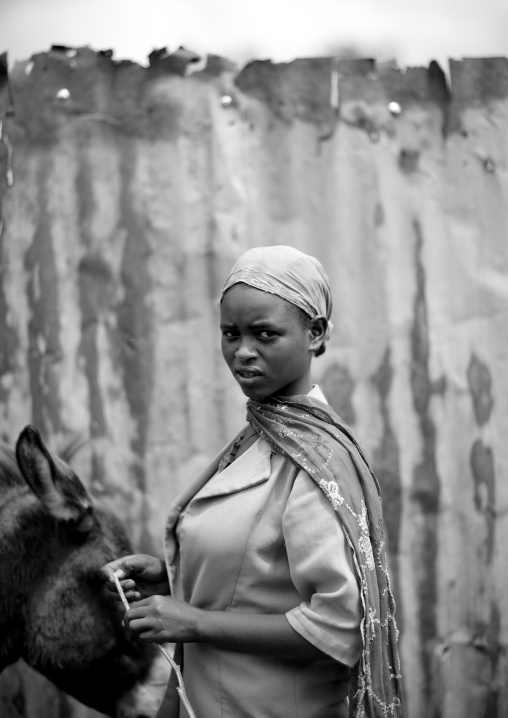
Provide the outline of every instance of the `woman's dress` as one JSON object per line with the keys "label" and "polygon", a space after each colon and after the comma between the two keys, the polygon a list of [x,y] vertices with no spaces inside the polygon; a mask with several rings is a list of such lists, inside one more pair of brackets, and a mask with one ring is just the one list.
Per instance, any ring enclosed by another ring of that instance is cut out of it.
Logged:
{"label": "woman's dress", "polygon": [[[167,523],[165,549],[172,596],[204,609],[245,613],[285,614],[292,628],[329,657],[312,661],[292,660],[232,651],[197,643],[183,645],[183,672],[187,694],[197,718],[335,718],[348,713],[345,701],[348,694],[350,669],[358,660],[361,650],[361,610],[359,590],[350,547],[330,502],[306,472],[294,466],[286,456],[273,452],[269,444],[260,438],[223,471],[216,473],[217,461],[172,504]],[[177,718],[179,709],[175,705],[158,714],[167,718]],[[352,471],[346,454],[341,460],[341,471]]]}

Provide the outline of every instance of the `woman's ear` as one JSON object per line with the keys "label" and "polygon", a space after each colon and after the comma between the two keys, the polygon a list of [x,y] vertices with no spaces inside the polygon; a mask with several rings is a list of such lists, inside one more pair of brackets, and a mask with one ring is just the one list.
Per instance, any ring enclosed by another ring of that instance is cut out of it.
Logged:
{"label": "woman's ear", "polygon": [[324,343],[328,327],[328,321],[324,315],[318,315],[312,319],[309,327],[311,335],[310,350],[314,353],[324,351]]}

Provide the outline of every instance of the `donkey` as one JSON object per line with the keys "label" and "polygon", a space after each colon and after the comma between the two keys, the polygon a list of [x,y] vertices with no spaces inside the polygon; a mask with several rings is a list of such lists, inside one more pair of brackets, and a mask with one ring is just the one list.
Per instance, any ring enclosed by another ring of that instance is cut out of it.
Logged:
{"label": "donkey", "polygon": [[20,434],[15,451],[0,446],[0,671],[20,658],[48,678],[59,688],[99,712],[119,718],[150,718],[155,715],[163,696],[170,669],[155,646],[144,646],[134,639],[122,625],[120,610],[106,599],[99,570],[106,562],[133,551],[120,522],[110,513],[95,506],[81,481],[64,461],[51,453],[34,427],[28,425]]}

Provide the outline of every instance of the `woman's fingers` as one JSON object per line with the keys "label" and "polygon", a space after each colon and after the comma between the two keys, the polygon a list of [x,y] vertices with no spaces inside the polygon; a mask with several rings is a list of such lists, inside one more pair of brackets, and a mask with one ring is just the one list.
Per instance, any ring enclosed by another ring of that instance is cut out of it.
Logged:
{"label": "woman's fingers", "polygon": [[[161,631],[171,630],[171,606],[170,602],[163,608],[157,596],[136,601],[125,615],[129,628],[135,635],[139,637],[143,634],[150,634],[151,640],[155,641],[157,636],[160,638]],[[145,639],[148,639],[148,635],[145,635]]]}
{"label": "woman's fingers", "polygon": [[[120,584],[125,594],[129,591],[136,590],[136,582],[131,579],[126,580],[120,580]],[[107,582],[106,587],[110,592],[117,592],[116,583],[112,580]]]}
{"label": "woman's fingers", "polygon": [[127,578],[127,577],[131,572],[127,565],[124,565],[124,558],[120,558],[113,561],[109,562],[103,566],[100,570],[102,575],[106,578],[107,582],[114,585],[113,573],[122,581]]}
{"label": "woman's fingers", "polygon": [[126,579],[128,580],[120,580],[120,584],[124,593],[135,590],[136,588],[136,583],[135,581],[131,579]]}
{"label": "woman's fingers", "polygon": [[118,593],[114,575],[118,579],[128,601],[137,601],[143,597],[169,594],[169,585],[165,565],[160,559],[146,554],[134,554],[124,556],[106,564],[100,569],[105,581],[105,585],[109,597],[116,599]]}
{"label": "woman's fingers", "polygon": [[[116,583],[113,577],[113,573],[118,578],[124,592],[129,600],[136,600],[141,596],[137,592],[137,588],[135,580],[128,577],[137,575],[146,572],[147,556],[134,554],[125,556],[107,563],[101,569],[101,573],[106,579],[106,587],[112,593],[117,593]],[[136,590],[137,596],[129,598],[127,594],[132,592]]]}
{"label": "woman's fingers", "polygon": [[153,627],[148,619],[143,617],[134,618],[126,616],[130,630],[137,635],[145,631],[151,631]]}
{"label": "woman's fingers", "polygon": [[130,632],[143,642],[156,642],[160,634],[160,629],[158,625],[155,629],[154,624],[153,617],[144,613],[141,609],[136,610],[130,609],[125,616],[125,620],[128,626]]}
{"label": "woman's fingers", "polygon": [[137,600],[129,610],[127,616],[127,618],[129,621],[146,617],[152,613],[153,613],[153,598],[144,598],[146,599]]}
{"label": "woman's fingers", "polygon": [[[120,580],[120,584],[126,599],[130,603],[138,601],[141,597],[141,596],[135,581],[131,579]],[[117,588],[116,582],[112,578],[112,574],[110,573],[107,580],[104,585],[104,589],[109,600],[113,601],[116,604],[123,605],[122,598]]]}
{"label": "woman's fingers", "polygon": [[193,642],[197,640],[197,617],[198,609],[184,602],[178,601],[168,596],[155,595],[135,602],[125,614],[125,621],[131,631],[143,641],[162,643],[172,641]]}
{"label": "woman's fingers", "polygon": [[124,591],[126,598],[129,603],[135,602],[140,600],[141,596],[139,592],[135,590],[130,590],[132,591]]}

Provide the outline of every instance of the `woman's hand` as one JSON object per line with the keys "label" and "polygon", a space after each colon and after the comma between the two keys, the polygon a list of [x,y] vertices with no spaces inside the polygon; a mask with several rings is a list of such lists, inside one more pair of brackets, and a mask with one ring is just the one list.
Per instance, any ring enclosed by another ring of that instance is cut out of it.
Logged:
{"label": "woman's hand", "polygon": [[133,603],[130,609],[125,615],[124,620],[133,635],[145,643],[186,642],[194,642],[199,640],[199,617],[204,613],[202,610],[168,596],[155,595]]}
{"label": "woman's hand", "polygon": [[158,558],[144,554],[134,554],[125,556],[105,564],[101,569],[101,573],[107,579],[106,588],[112,599],[120,600],[112,574],[115,573],[129,602],[135,601],[156,595],[169,595],[169,584],[165,564]]}

